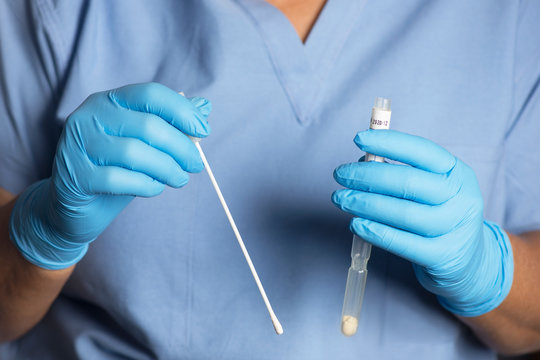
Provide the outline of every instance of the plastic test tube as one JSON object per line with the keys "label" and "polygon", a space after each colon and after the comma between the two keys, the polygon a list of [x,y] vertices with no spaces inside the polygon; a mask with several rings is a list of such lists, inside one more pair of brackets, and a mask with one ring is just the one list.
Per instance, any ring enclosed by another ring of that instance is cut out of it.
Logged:
{"label": "plastic test tube", "polygon": [[[368,270],[367,265],[371,252],[371,245],[356,235],[354,235],[351,253],[352,261],[348,273],[342,313],[341,332],[346,336],[351,336],[355,334],[357,330],[360,313],[362,305]],[[371,115],[370,129],[389,129],[391,114],[391,99],[377,97]],[[367,153],[366,152],[365,161],[372,161],[383,162],[385,158]]]}

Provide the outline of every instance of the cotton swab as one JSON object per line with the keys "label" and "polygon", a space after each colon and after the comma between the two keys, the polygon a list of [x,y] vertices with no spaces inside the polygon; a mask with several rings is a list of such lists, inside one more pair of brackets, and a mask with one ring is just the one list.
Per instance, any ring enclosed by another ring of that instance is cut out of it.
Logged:
{"label": "cotton swab", "polygon": [[[205,155],[199,142],[201,139],[189,136],[194,143],[200,155],[206,170],[217,195],[239,244],[253,276],[270,316],[276,333],[279,335],[283,334],[283,328],[274,312],[261,282],[247,250],[237,227],[215,178]],[[180,92],[183,97],[184,93]]]}
{"label": "cotton swab", "polygon": [[246,260],[257,285],[259,290],[270,316],[276,333],[279,335],[283,334],[283,329],[277,317],[274,312],[261,282],[247,250],[237,227],[215,178],[201,146],[200,145],[198,139],[192,138],[199,152],[204,165],[213,186],[215,190],[229,222],[240,246]]}

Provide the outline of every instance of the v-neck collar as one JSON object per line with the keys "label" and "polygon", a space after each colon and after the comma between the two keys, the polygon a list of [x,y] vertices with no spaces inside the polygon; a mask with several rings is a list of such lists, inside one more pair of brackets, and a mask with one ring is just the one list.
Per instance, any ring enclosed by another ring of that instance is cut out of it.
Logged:
{"label": "v-neck collar", "polygon": [[340,53],[367,0],[328,0],[311,30],[305,43],[302,43],[293,26],[284,14],[278,9],[264,0],[236,0],[252,18],[264,41],[277,76],[284,90],[288,97],[300,124],[307,125],[311,123],[313,119],[312,114],[321,95],[324,84]]}

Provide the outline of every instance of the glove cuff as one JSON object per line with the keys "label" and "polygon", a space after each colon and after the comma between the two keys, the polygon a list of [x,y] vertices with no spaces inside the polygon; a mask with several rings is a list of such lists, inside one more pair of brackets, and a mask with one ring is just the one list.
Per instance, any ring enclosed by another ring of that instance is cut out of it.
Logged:
{"label": "glove cuff", "polygon": [[[484,240],[486,243],[483,254],[482,259],[477,259],[479,265],[474,274],[470,274],[471,278],[480,279],[476,281],[471,281],[472,285],[466,296],[459,301],[438,296],[439,301],[444,308],[457,315],[464,317],[475,317],[485,314],[499,306],[504,300],[510,291],[512,285],[514,266],[513,255],[510,241],[506,232],[493,222],[484,221]],[[494,274],[491,279],[487,279],[481,275]]]}
{"label": "glove cuff", "polygon": [[19,197],[14,207],[10,218],[9,229],[11,240],[26,260],[39,267],[51,270],[57,270],[69,267],[78,262],[86,253],[88,248],[88,244],[74,243],[62,238],[51,229],[46,215],[46,200],[49,189],[50,181],[48,178],[32,185],[23,192]]}

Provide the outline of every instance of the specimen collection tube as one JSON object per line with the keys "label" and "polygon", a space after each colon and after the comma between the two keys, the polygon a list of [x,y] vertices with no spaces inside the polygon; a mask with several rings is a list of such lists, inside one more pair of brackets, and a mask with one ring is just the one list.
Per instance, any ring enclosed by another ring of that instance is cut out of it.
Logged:
{"label": "specimen collection tube", "polygon": [[[351,336],[355,334],[357,330],[360,313],[363,301],[364,293],[368,270],[367,265],[371,252],[371,245],[356,235],[354,235],[351,253],[352,261],[348,273],[342,313],[341,332],[346,336]],[[370,129],[389,129],[391,114],[391,99],[377,97],[371,115]],[[365,161],[372,161],[383,162],[385,158],[371,154],[366,153],[365,157]]]}

